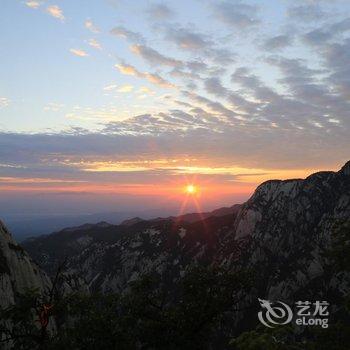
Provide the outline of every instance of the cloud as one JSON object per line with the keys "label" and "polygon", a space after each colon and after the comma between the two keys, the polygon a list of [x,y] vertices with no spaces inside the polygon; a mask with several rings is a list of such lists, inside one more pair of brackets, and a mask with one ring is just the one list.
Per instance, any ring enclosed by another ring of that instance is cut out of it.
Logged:
{"label": "cloud", "polygon": [[[321,128],[313,134],[308,130],[295,129],[271,128],[267,120],[258,124],[244,125],[211,114],[200,108],[194,108],[189,113],[178,108],[165,113],[140,115],[126,120],[107,123],[99,133],[86,131],[69,133],[41,134],[0,133],[0,164],[13,164],[17,166],[2,168],[2,177],[45,178],[99,182],[112,181],[132,181],[130,177],[134,170],[126,171],[132,167],[148,167],[147,163],[163,159],[179,159],[171,167],[176,171],[185,165],[184,158],[190,157],[195,160],[189,163],[194,173],[205,171],[204,167],[221,168],[239,167],[254,168],[280,168],[314,167],[323,165],[329,167],[329,159],[339,164],[348,158],[348,133],[335,125],[330,133]],[[109,167],[113,171],[103,172],[85,171],[85,169],[97,170],[97,165]],[[151,168],[169,168],[170,162],[151,164]],[[133,181],[143,182],[145,174],[135,176]],[[165,176],[170,175],[169,170],[159,170],[159,174]],[[150,178],[150,182],[154,181],[154,172]]]}
{"label": "cloud", "polygon": [[131,85],[124,85],[116,89],[117,92],[126,93],[130,92],[135,88]]}
{"label": "cloud", "polygon": [[216,77],[211,77],[213,78],[209,78],[204,81],[205,88],[207,92],[219,97],[223,97],[227,95],[228,92],[227,89],[222,86],[220,79]]}
{"label": "cloud", "polygon": [[346,101],[350,101],[350,39],[346,39],[343,43],[334,43],[329,45],[325,47],[324,55],[326,62],[327,66],[331,72],[329,76],[328,81],[333,85],[337,92],[341,94]]}
{"label": "cloud", "polygon": [[323,26],[319,28],[314,29],[304,34],[302,38],[304,42],[310,45],[319,46],[325,45],[329,41],[334,38],[338,35],[350,30],[350,18],[347,18],[340,21],[327,26]]}
{"label": "cloud", "polygon": [[282,49],[286,47],[291,45],[293,41],[293,37],[292,37],[289,35],[279,35],[268,39],[264,42],[263,47],[265,50],[270,51]]}
{"label": "cloud", "polygon": [[323,72],[317,69],[309,68],[306,63],[306,61],[302,59],[288,58],[280,56],[272,56],[265,59],[269,64],[277,66],[285,76],[285,77],[280,80],[293,88],[294,85],[301,84],[310,83],[314,81],[314,76]]}
{"label": "cloud", "polygon": [[[150,46],[143,44],[133,44],[130,48],[133,53],[140,56],[150,64],[157,66],[168,66],[174,68],[171,75],[183,78],[196,79],[200,78],[197,72],[207,70],[207,73],[212,75],[225,73],[221,65],[229,65],[235,61],[235,56],[232,51],[225,48],[217,48],[210,36],[197,32],[191,29],[173,26],[172,28],[165,28],[165,39],[173,43],[182,50],[197,53],[202,50],[201,55],[212,63],[218,66],[209,68],[207,64],[198,60],[196,61],[185,61],[164,55]],[[128,38],[129,42],[138,40],[135,36],[133,32],[126,31],[125,29],[121,30],[118,28],[117,33]],[[188,68],[190,72],[183,69]]]}
{"label": "cloud", "polygon": [[10,99],[9,99],[5,97],[0,97],[0,109],[4,108],[10,105]]}
{"label": "cloud", "polygon": [[218,65],[221,66],[226,66],[231,64],[235,62],[236,58],[236,55],[230,50],[223,48],[213,48],[205,50],[205,55],[212,60],[213,63]]}
{"label": "cloud", "polygon": [[25,5],[26,4],[29,7],[35,9],[39,8],[41,4],[39,1],[26,1]]}
{"label": "cloud", "polygon": [[[271,122],[271,127],[288,130],[292,132],[297,129],[312,134],[321,132],[315,130],[321,127],[331,133],[339,133],[338,127],[349,123],[345,117],[349,105],[340,94],[346,91],[335,88],[337,82],[341,84],[339,77],[333,76],[325,80],[321,78],[325,71],[308,67],[306,60],[288,58],[279,56],[271,56],[265,61],[279,68],[282,77],[278,82],[284,85],[285,93],[278,93],[264,84],[262,80],[243,67],[236,70],[232,76],[232,81],[236,84],[240,84],[243,89],[238,97],[229,92],[227,99],[237,106],[235,112],[247,111],[246,120],[250,119],[255,125],[267,122]],[[241,101],[242,93],[248,98]],[[347,76],[343,70],[341,76]],[[340,122],[334,123],[334,119]],[[347,88],[345,83],[343,88]]]}
{"label": "cloud", "polygon": [[120,37],[125,39],[133,43],[142,43],[145,41],[142,35],[140,34],[129,30],[124,27],[120,26],[116,26],[118,27],[114,27],[110,32],[112,35]]}
{"label": "cloud", "polygon": [[[97,108],[87,107],[83,107],[79,105],[75,105],[69,112],[65,114],[65,118],[71,121],[73,120],[78,121],[91,121],[99,123],[104,122],[114,121],[126,117],[125,112],[116,107],[112,105],[104,105]],[[71,134],[82,134],[86,133],[86,130],[82,128],[73,128],[68,132]],[[112,90],[115,91],[116,88]]]}
{"label": "cloud", "polygon": [[154,91],[147,87],[143,86],[139,88],[138,93],[144,94],[148,94],[151,95],[155,93]]}
{"label": "cloud", "polygon": [[257,25],[259,21],[256,15],[258,11],[258,7],[238,2],[230,2],[226,1],[222,2],[218,1],[213,6],[214,16],[223,23],[238,29],[245,29],[252,26]]}
{"label": "cloud", "polygon": [[63,12],[59,6],[55,5],[50,5],[52,6],[48,6],[46,11],[52,16],[56,18],[62,20],[60,21],[64,21],[65,18]]}
{"label": "cloud", "polygon": [[151,18],[157,20],[163,20],[171,18],[174,16],[174,13],[172,9],[171,9],[166,5],[162,3],[160,4],[155,4],[151,5],[147,12],[148,12]]}
{"label": "cloud", "polygon": [[159,75],[155,73],[150,73],[148,72],[144,73],[139,71],[133,66],[127,64],[121,63],[120,64],[116,64],[115,66],[119,71],[121,73],[125,75],[129,75],[139,77],[137,78],[142,78],[147,80],[153,84],[163,87],[168,88],[173,88],[174,86],[173,84],[167,81]]}
{"label": "cloud", "polygon": [[118,85],[114,84],[111,84],[106,86],[102,89],[105,91],[111,91],[115,89],[115,87],[116,89]]}
{"label": "cloud", "polygon": [[174,68],[169,74],[173,77],[184,79],[186,81],[188,81],[188,79],[201,79],[200,75],[195,73],[185,71],[180,68]]}
{"label": "cloud", "polygon": [[221,125],[216,126],[221,129],[221,127],[227,126],[225,122],[227,122],[230,124],[236,120],[234,119],[237,115],[238,114],[226,107],[221,103],[217,101],[214,101],[210,99],[188,91],[182,91],[183,95],[188,98],[195,102],[206,106],[211,111],[224,117],[226,118],[224,119],[219,119],[221,118],[216,119],[216,122],[220,123]]}
{"label": "cloud", "polygon": [[96,39],[92,38],[88,40],[88,44],[92,47],[99,50],[102,50],[102,46],[101,45]]}
{"label": "cloud", "polygon": [[163,78],[159,75],[155,73],[150,73],[146,72],[148,73],[143,73],[143,75],[147,80],[153,84],[158,85],[165,88],[173,88],[176,86]]}
{"label": "cloud", "polygon": [[170,41],[174,43],[180,48],[186,50],[199,50],[207,48],[212,45],[212,41],[206,36],[197,32],[183,28],[172,28],[167,31],[166,38]]}
{"label": "cloud", "polygon": [[350,30],[350,18],[347,18],[339,22],[335,23],[331,25],[329,31],[334,34],[342,33]]}
{"label": "cloud", "polygon": [[319,4],[313,3],[315,4],[308,4],[299,6],[295,6],[288,9],[287,11],[287,15],[292,18],[299,21],[317,21],[325,17],[325,12],[324,12]]}
{"label": "cloud", "polygon": [[99,28],[95,25],[91,19],[87,19],[84,24],[86,29],[90,30],[92,33],[96,33],[95,34],[100,32]]}
{"label": "cloud", "polygon": [[305,34],[304,33],[303,39],[305,43],[312,45],[321,45],[333,37],[333,34],[329,32],[327,32],[322,29],[315,29],[311,31]]}
{"label": "cloud", "polygon": [[134,76],[141,77],[142,77],[142,73],[137,70],[134,66],[122,63],[114,65],[116,66],[114,67],[117,68],[121,74]]}
{"label": "cloud", "polygon": [[200,72],[204,72],[208,70],[208,66],[205,62],[197,60],[195,61],[190,61],[186,63],[186,65],[192,72],[196,72],[196,73]]}
{"label": "cloud", "polygon": [[72,48],[69,50],[73,55],[81,57],[85,57],[89,56],[86,51],[79,49]]}
{"label": "cloud", "polygon": [[178,67],[183,65],[182,61],[177,60],[173,58],[165,56],[161,54],[157,51],[150,47],[143,45],[132,45],[130,49],[135,54],[140,56],[145,60],[152,65],[162,65],[174,67]]}

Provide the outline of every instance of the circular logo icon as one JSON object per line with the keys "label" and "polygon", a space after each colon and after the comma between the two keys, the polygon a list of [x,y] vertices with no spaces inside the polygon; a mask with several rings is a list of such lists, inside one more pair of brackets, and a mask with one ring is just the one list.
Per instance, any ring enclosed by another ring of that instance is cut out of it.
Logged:
{"label": "circular logo icon", "polygon": [[290,307],[286,304],[280,301],[275,302],[271,303],[269,300],[258,299],[261,306],[263,310],[258,313],[258,317],[260,322],[267,327],[272,328],[277,325],[283,325],[287,324],[291,321],[293,317],[293,313]]}

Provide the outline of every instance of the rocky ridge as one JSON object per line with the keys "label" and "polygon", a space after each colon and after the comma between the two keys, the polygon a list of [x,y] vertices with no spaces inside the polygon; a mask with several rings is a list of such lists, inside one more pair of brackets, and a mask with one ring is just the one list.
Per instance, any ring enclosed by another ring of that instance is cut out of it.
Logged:
{"label": "rocky ridge", "polygon": [[48,291],[51,287],[51,283],[50,279],[44,271],[36,264],[33,261],[25,250],[17,244],[3,223],[0,220],[0,303],[0,307],[4,308],[16,302],[16,298],[19,294],[24,292],[29,289],[36,289],[40,292]]}

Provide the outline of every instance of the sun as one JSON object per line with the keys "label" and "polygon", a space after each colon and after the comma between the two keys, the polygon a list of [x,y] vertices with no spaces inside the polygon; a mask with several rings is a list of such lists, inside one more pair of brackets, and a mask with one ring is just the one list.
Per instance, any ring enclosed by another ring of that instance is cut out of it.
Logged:
{"label": "sun", "polygon": [[197,191],[198,190],[196,186],[192,184],[188,184],[190,185],[187,185],[185,190],[187,194],[195,194]]}

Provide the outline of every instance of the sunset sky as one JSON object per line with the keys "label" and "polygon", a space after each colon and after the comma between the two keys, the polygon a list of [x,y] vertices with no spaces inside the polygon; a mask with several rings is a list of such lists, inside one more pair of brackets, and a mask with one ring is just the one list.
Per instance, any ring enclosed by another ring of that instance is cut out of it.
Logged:
{"label": "sunset sky", "polygon": [[303,177],[317,170],[336,170],[350,158],[350,1],[293,0],[246,1],[182,0],[161,2],[140,0],[80,0],[34,1],[1,0],[0,17],[0,213],[84,212],[182,206],[187,183],[199,186],[195,196],[204,209],[241,202],[248,198],[256,186],[264,180]]}

